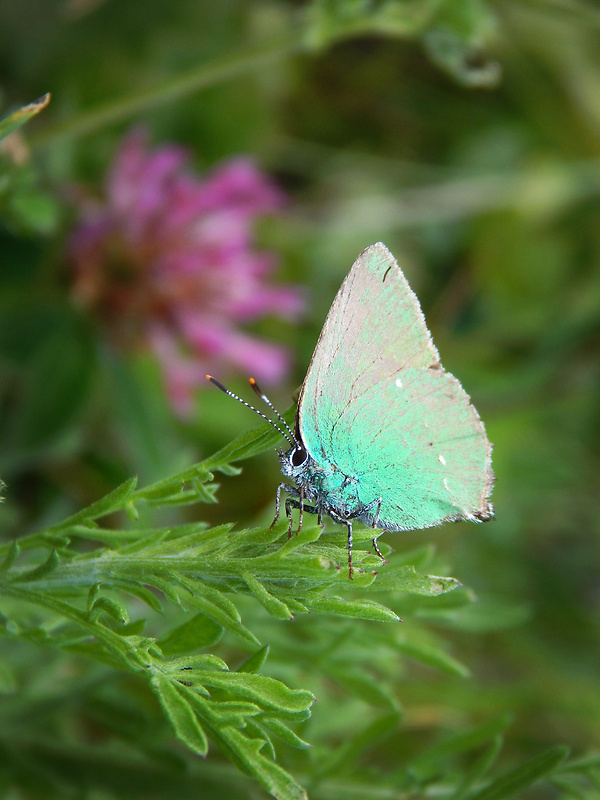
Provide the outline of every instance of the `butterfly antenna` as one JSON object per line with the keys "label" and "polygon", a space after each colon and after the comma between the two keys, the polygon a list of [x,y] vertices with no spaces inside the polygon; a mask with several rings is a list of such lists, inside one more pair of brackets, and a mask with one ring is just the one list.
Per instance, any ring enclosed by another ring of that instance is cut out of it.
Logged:
{"label": "butterfly antenna", "polygon": [[[290,432],[291,438],[272,420],[256,408],[244,400],[228,389],[212,376],[207,374],[205,378],[215,385],[219,389],[228,396],[236,400],[260,416],[279,432],[281,436],[287,440],[289,444],[293,447],[297,444],[285,420],[282,420],[286,429]],[[279,418],[282,419],[278,413],[273,409]],[[267,401],[268,405],[273,408],[270,402]]]}
{"label": "butterfly antenna", "polygon": [[258,384],[254,378],[250,376],[249,381],[253,389],[257,395],[274,413],[289,433],[292,438],[294,443],[298,446],[300,445],[290,427],[284,418],[274,406],[269,399],[260,388]]}

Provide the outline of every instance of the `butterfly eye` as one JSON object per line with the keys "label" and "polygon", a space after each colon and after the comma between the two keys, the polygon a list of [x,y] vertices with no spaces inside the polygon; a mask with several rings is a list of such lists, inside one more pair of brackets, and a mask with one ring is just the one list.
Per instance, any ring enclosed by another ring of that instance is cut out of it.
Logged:
{"label": "butterfly eye", "polygon": [[299,467],[305,464],[308,458],[308,454],[306,450],[302,447],[297,447],[291,452],[290,457],[290,463],[292,467]]}

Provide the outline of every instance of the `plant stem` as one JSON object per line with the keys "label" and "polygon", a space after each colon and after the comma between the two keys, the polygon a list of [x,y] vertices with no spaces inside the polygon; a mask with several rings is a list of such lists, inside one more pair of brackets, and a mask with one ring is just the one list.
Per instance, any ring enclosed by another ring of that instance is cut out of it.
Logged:
{"label": "plant stem", "polygon": [[305,48],[305,31],[299,28],[266,45],[256,46],[217,58],[141,93],[136,93],[93,109],[48,127],[29,139],[33,148],[43,147],[67,140],[80,138],[95,132],[108,125],[123,121],[181,98],[283,59]]}

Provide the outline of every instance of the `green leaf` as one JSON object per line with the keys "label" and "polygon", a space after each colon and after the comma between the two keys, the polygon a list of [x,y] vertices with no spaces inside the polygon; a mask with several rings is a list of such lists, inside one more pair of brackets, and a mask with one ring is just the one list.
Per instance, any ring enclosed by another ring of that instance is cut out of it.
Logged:
{"label": "green leaf", "polygon": [[388,589],[401,592],[426,596],[435,596],[452,591],[461,585],[457,579],[450,577],[442,577],[430,575],[422,575],[416,572],[413,566],[402,565],[398,567],[390,566],[378,574],[376,583],[378,590]]}
{"label": "green leaf", "polygon": [[204,614],[199,613],[175,628],[159,640],[158,644],[165,656],[174,656],[199,650],[215,645],[221,639],[223,632],[223,627],[215,622]]}
{"label": "green leaf", "polygon": [[183,587],[189,592],[188,603],[202,612],[216,623],[247,643],[260,646],[260,642],[249,629],[242,624],[240,615],[235,605],[218,590],[200,581],[179,576],[174,576]]}
{"label": "green leaf", "polygon": [[90,588],[88,592],[87,601],[87,607],[89,613],[94,603],[98,597],[100,593],[100,589],[101,585],[99,582],[95,582]]}
{"label": "green leaf", "polygon": [[271,615],[278,619],[286,620],[293,617],[287,605],[268,592],[262,583],[261,583],[248,572],[243,572],[243,578],[252,594]]}
{"label": "green leaf", "polygon": [[69,527],[77,525],[87,521],[92,521],[118,510],[122,509],[135,490],[137,483],[137,477],[133,476],[124,482],[111,492],[91,505],[68,518],[63,522],[49,528],[47,532],[59,531]]}
{"label": "green leaf", "polygon": [[120,588],[125,592],[136,597],[142,601],[153,610],[159,613],[163,613],[163,607],[158,597],[150,590],[136,582],[114,581],[112,585],[116,588]]}
{"label": "green leaf", "polygon": [[494,780],[485,788],[471,796],[470,800],[502,800],[506,798],[514,797],[516,793],[534,784],[542,778],[550,774],[557,766],[563,762],[568,755],[569,749],[563,746],[556,746],[534,757],[502,776]]}
{"label": "green leaf", "polygon": [[246,672],[229,672],[225,674],[213,672],[204,672],[201,678],[203,684],[211,688],[221,689],[238,697],[257,703],[264,709],[292,716],[304,711],[310,707],[316,698],[310,691],[302,689],[290,689],[283,683],[273,678]]}
{"label": "green leaf", "polygon": [[[248,722],[248,717],[259,716],[264,716],[264,712],[258,705],[251,703],[239,701],[217,701],[213,700],[210,705],[211,719],[216,720],[223,726],[232,726],[242,730]],[[206,710],[204,705],[200,702],[200,713]],[[197,691],[197,686],[194,684],[194,690]]]}
{"label": "green leaf", "polygon": [[392,621],[398,622],[401,619],[390,609],[374,601],[368,600],[347,600],[343,598],[335,596],[324,596],[326,597],[312,599],[310,603],[310,608],[319,612],[351,617],[362,619],[385,622]]}
{"label": "green leaf", "polygon": [[288,745],[297,749],[308,749],[313,746],[299,737],[285,724],[276,718],[263,715],[260,719],[260,726],[266,729]]}
{"label": "green leaf", "polygon": [[250,775],[257,779],[262,786],[277,800],[309,800],[306,791],[294,779],[273,761],[264,757],[260,751],[264,745],[264,740],[254,739],[248,739],[242,732],[230,727],[220,732],[221,743],[229,752],[233,760]]}
{"label": "green leaf", "polygon": [[204,757],[208,751],[208,741],[194,711],[186,699],[186,688],[178,684],[174,685],[173,681],[157,672],[152,678],[152,685],[169,720],[178,739],[193,751]]}
{"label": "green leaf", "polygon": [[12,580],[21,583],[36,581],[44,578],[58,567],[59,563],[59,557],[55,549],[53,549],[45,562],[36,568],[22,573]]}
{"label": "green leaf", "polygon": [[245,672],[258,673],[266,661],[269,651],[269,645],[265,645],[237,668],[236,672]]}
{"label": "green leaf", "polygon": [[125,624],[130,618],[125,608],[119,603],[111,598],[104,596],[99,596],[93,603],[89,612],[89,619],[92,621],[97,620],[101,613],[105,613],[117,622]]}
{"label": "green leaf", "polygon": [[46,93],[35,101],[20,108],[7,117],[0,121],[0,140],[1,140],[17,129],[43,110],[49,104],[51,97],[50,93]]}

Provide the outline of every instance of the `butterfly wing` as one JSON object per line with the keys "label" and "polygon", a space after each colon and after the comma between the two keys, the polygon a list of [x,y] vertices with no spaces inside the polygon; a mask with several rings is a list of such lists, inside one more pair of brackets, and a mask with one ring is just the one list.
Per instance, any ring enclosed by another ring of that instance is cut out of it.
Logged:
{"label": "butterfly wing", "polygon": [[488,498],[492,488],[491,447],[480,419],[458,380],[442,368],[418,301],[391,253],[380,243],[367,248],[356,260],[333,302],[311,361],[299,401],[298,424],[303,443],[317,464],[347,476],[358,502],[370,510],[358,518],[390,530],[422,528],[457,519],[487,520],[492,514]]}

